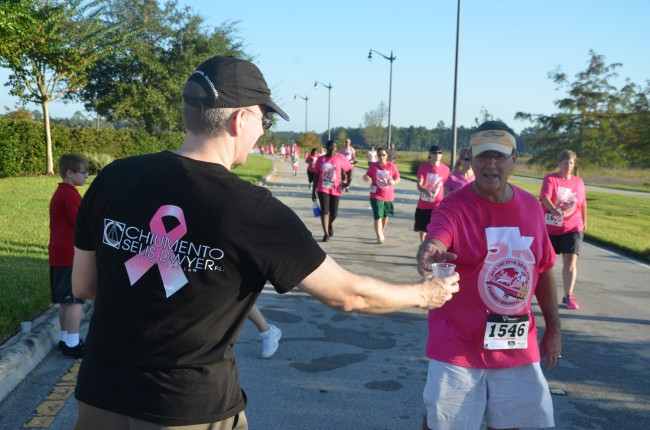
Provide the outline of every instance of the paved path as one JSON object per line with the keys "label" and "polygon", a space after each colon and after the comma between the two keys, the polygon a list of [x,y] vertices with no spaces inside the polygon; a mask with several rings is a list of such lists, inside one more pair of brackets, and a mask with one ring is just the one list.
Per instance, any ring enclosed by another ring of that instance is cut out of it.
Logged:
{"label": "paved path", "polygon": [[[242,384],[249,398],[247,412],[251,429],[277,430],[310,429],[419,429],[423,412],[421,394],[426,378],[426,361],[424,351],[427,329],[425,311],[416,310],[381,316],[344,314],[326,307],[300,291],[278,296],[269,285],[257,301],[267,319],[285,332],[278,351],[270,360],[259,359],[261,344],[253,324],[246,325],[235,348]],[[650,267],[588,245],[579,262],[579,278],[576,293],[583,307],[578,311],[560,310],[563,323],[564,358],[559,366],[545,372],[552,388],[563,390],[565,396],[554,396],[557,429],[598,430],[650,428],[650,293]],[[343,197],[333,239],[320,245],[338,262],[352,271],[397,281],[418,279],[414,258],[418,244],[418,235],[412,231],[413,215],[417,194],[413,182],[401,181],[396,191],[396,215],[390,222],[384,246],[375,244],[367,184],[361,181],[361,171],[357,169],[350,192]],[[41,403],[48,394],[66,394],[72,363],[53,350],[0,404],[0,429],[19,429],[39,411],[48,410]],[[276,196],[297,212],[319,241],[322,236],[319,219],[312,217],[310,194],[302,165],[298,177],[292,177],[290,163],[278,163],[277,174],[269,178],[268,185]],[[46,429],[69,429],[74,421],[76,405],[73,399],[63,398]]]}

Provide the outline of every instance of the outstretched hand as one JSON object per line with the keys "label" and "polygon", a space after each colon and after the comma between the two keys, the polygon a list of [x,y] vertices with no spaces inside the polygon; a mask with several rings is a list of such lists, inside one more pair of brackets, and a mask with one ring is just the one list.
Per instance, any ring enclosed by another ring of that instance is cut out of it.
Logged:
{"label": "outstretched hand", "polygon": [[447,301],[451,300],[453,293],[459,292],[459,277],[458,273],[454,273],[453,275],[442,278],[425,277],[423,280],[426,288],[426,301],[425,308],[430,309],[437,309],[444,305]]}
{"label": "outstretched hand", "polygon": [[432,241],[428,240],[421,244],[417,254],[418,268],[419,275],[426,276],[431,270],[431,265],[434,263],[454,260],[458,257],[456,254],[442,250],[435,245]]}

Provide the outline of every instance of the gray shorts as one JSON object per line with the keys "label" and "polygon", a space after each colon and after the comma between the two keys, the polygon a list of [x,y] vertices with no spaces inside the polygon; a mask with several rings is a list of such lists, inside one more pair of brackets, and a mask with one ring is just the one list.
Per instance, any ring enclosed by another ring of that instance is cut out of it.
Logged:
{"label": "gray shorts", "polygon": [[554,427],[553,408],[551,396],[547,382],[538,363],[506,369],[485,369],[467,368],[429,359],[428,375],[423,397],[427,413],[427,426],[433,430],[475,430],[480,428],[483,421],[491,428],[517,428],[528,427],[545,428]]}
{"label": "gray shorts", "polygon": [[579,255],[584,236],[584,232],[572,232],[559,235],[548,235],[556,254],[574,254]]}

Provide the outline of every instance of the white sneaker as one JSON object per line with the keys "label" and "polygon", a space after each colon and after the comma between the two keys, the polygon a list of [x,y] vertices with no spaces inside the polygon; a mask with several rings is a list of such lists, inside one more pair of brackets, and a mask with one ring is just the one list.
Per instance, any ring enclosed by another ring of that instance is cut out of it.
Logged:
{"label": "white sneaker", "polygon": [[261,358],[269,358],[273,356],[277,350],[279,346],[279,341],[282,335],[282,331],[274,325],[270,324],[270,329],[264,332],[259,333],[262,340],[262,349]]}

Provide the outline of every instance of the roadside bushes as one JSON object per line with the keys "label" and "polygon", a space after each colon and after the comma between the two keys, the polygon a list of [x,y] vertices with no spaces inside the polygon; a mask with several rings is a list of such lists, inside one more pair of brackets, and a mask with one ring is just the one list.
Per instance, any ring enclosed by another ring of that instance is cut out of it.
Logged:
{"label": "roadside bushes", "polygon": [[[109,129],[71,128],[53,123],[51,127],[54,165],[63,153],[76,153],[88,158],[94,170],[98,171],[114,159],[135,155],[175,149],[181,144],[184,133],[163,133],[152,136],[143,131],[128,129],[113,130]],[[5,177],[36,174],[43,174],[46,170],[46,153],[43,124],[39,121],[29,120],[13,120],[0,117],[0,177]]]}

